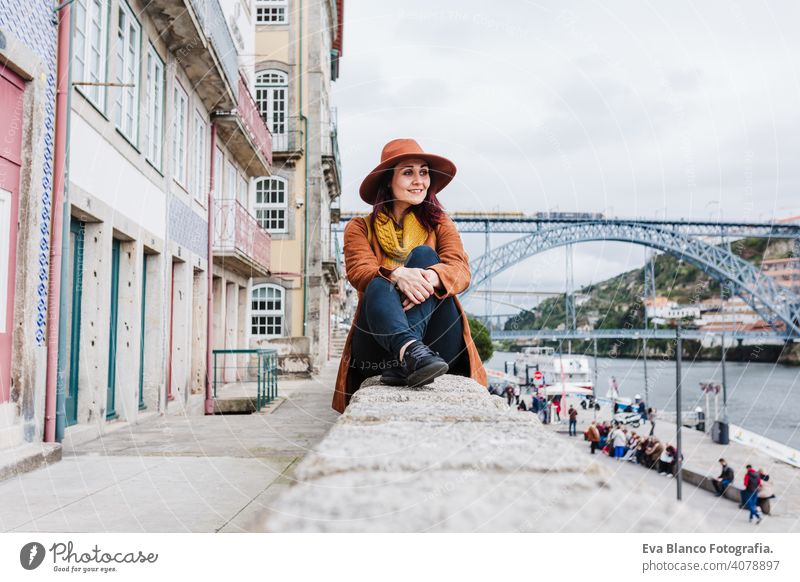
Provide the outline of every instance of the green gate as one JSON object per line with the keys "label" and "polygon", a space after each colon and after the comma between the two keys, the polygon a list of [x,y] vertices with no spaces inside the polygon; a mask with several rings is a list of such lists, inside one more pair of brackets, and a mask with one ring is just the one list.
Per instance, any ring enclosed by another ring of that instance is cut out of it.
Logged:
{"label": "green gate", "polygon": [[109,343],[108,378],[106,420],[116,419],[115,402],[116,364],[118,311],[120,249],[121,245],[119,239],[112,239],[111,293]]}
{"label": "green gate", "polygon": [[144,348],[145,344],[146,299],[147,273],[148,255],[143,253],[142,270],[141,310],[140,329],[141,334],[140,341],[140,355],[139,384],[139,398],[138,407],[140,411],[146,409],[146,405],[144,401],[143,391],[144,387],[144,356],[145,352]]}
{"label": "green gate", "polygon": [[[215,400],[217,396],[217,384],[219,375],[226,369],[224,356],[228,354],[249,356],[247,362],[243,365],[233,366],[238,370],[243,371],[242,376],[250,379],[243,381],[250,382],[255,381],[257,386],[256,408],[259,412],[263,407],[271,403],[278,396],[277,381],[278,363],[277,350],[273,349],[222,349],[213,351],[213,393]],[[218,357],[222,357],[222,365],[218,365]],[[255,365],[253,365],[252,356],[255,356]]]}
{"label": "green gate", "polygon": [[81,328],[81,309],[85,223],[72,217],[70,224],[70,244],[71,260],[69,264],[71,271],[71,284],[69,288],[71,296],[68,302],[70,306],[70,312],[63,315],[69,318],[67,324],[69,339],[67,343],[67,360],[69,368],[67,375],[68,381],[68,388],[65,400],[66,414],[66,426],[71,426],[77,423],[80,342]]}

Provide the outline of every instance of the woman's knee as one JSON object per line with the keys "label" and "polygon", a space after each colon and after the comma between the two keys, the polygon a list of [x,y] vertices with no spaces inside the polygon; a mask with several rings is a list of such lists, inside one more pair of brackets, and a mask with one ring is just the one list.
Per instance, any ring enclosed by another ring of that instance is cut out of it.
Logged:
{"label": "woman's knee", "polygon": [[365,291],[365,295],[383,294],[394,290],[394,285],[387,279],[381,276],[376,276],[369,283]]}
{"label": "woman's knee", "polygon": [[434,249],[426,245],[422,245],[413,249],[410,253],[405,263],[405,266],[411,268],[426,268],[436,264],[440,263],[440,258]]}

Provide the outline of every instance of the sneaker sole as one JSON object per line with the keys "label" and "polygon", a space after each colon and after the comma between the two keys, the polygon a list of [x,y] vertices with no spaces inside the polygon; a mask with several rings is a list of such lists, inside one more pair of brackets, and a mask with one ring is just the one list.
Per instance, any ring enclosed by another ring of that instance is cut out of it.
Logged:
{"label": "sneaker sole", "polygon": [[434,362],[426,366],[417,370],[408,376],[407,382],[409,387],[416,387],[426,385],[432,383],[434,379],[448,372],[449,368],[448,364],[445,362]]}
{"label": "sneaker sole", "polygon": [[407,385],[407,380],[405,379],[394,377],[387,377],[381,376],[381,383],[391,386],[403,386]]}

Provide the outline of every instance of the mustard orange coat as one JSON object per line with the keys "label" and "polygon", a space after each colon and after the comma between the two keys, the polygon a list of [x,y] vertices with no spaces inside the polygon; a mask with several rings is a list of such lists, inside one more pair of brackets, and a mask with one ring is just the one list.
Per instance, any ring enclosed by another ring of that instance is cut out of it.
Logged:
{"label": "mustard orange coat", "polygon": [[[344,230],[344,253],[347,279],[358,292],[358,302],[353,320],[344,348],[338,372],[332,406],[338,412],[343,413],[350,397],[359,387],[354,385],[353,374],[349,373],[350,368],[352,339],[365,290],[375,276],[388,277],[390,271],[381,266],[384,255],[376,237],[369,238],[365,219],[358,217],[349,221]],[[445,218],[444,222],[436,227],[435,234],[431,233],[425,243],[436,251],[441,262],[431,267],[439,276],[443,290],[436,290],[434,294],[439,299],[453,297],[457,309],[461,317],[464,341],[468,352],[469,376],[487,387],[487,375],[471,336],[468,320],[456,295],[468,288],[471,277],[467,255],[464,250],[460,235],[451,219]]]}

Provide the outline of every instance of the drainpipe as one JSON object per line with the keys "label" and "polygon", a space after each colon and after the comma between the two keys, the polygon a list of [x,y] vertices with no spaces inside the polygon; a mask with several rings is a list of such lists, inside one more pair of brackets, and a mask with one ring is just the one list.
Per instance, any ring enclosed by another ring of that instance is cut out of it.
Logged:
{"label": "drainpipe", "polygon": [[[53,162],[53,187],[51,203],[50,264],[48,283],[47,354],[44,442],[62,441],[65,419],[65,400],[64,381],[66,356],[64,346],[66,339],[66,320],[59,317],[62,299],[61,292],[66,272],[61,263],[69,254],[63,250],[69,246],[69,232],[63,228],[64,220],[70,215],[66,194],[68,179],[68,142],[71,83],[71,6],[67,3],[58,7],[57,58],[57,82]],[[60,416],[57,423],[57,415],[60,411]]]}
{"label": "drainpipe", "polygon": [[308,148],[308,120],[303,111],[303,15],[304,11],[303,0],[299,0],[299,63],[298,70],[299,78],[298,82],[299,90],[299,116],[304,122],[304,236],[303,269],[303,335],[307,337],[308,307],[308,271],[309,267],[308,254],[309,222],[309,192],[308,159],[309,155]]}
{"label": "drainpipe", "polygon": [[212,356],[213,305],[213,227],[213,221],[215,178],[215,158],[217,130],[216,122],[212,121],[211,126],[209,187],[208,200],[208,230],[207,253],[208,258],[207,273],[207,321],[206,338],[207,342],[206,353],[205,411],[205,415],[214,415],[214,404],[212,396]]}

